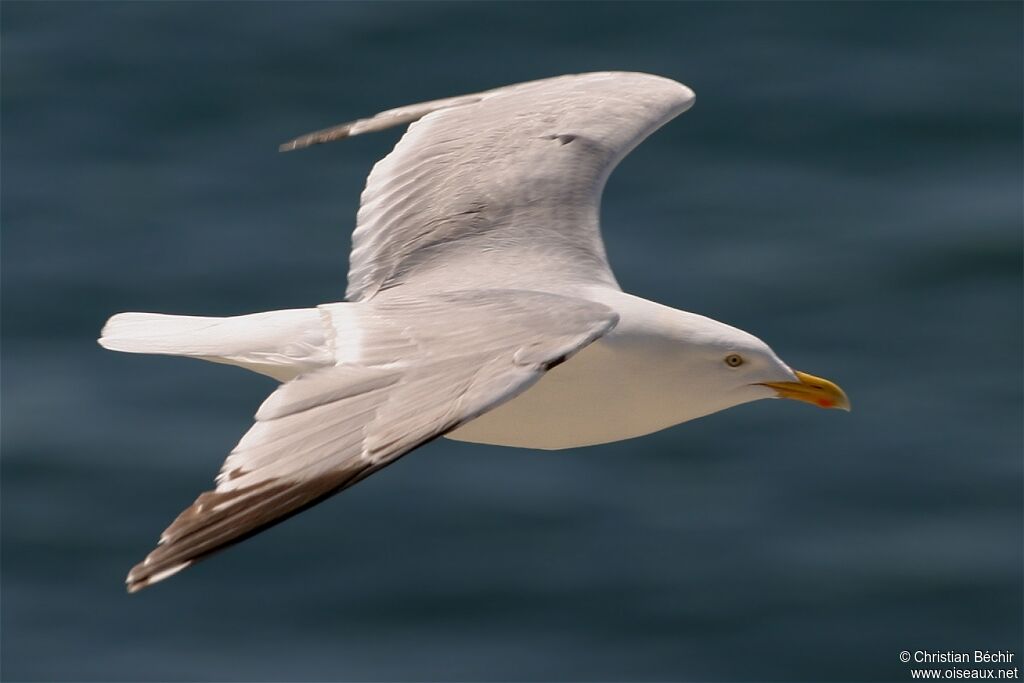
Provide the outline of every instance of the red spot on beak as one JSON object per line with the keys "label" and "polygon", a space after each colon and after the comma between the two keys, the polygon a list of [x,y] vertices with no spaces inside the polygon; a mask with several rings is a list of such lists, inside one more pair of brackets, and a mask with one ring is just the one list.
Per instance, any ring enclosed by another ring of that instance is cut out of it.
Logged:
{"label": "red spot on beak", "polygon": [[817,400],[818,405],[823,408],[830,408],[834,406],[834,402],[830,400],[822,398]]}

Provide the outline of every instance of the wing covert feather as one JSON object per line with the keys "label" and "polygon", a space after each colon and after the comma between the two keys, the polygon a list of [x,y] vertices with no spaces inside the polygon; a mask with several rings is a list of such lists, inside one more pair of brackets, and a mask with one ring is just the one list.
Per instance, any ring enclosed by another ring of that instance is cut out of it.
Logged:
{"label": "wing covert feather", "polygon": [[674,81],[647,73],[601,72],[557,77],[393,109],[366,119],[320,131],[281,145],[286,150],[412,122],[393,151],[373,167],[362,195],[350,261],[347,300],[365,300],[386,289],[414,281],[419,292],[478,287],[537,288],[538,281],[617,285],[607,261],[599,227],[599,202],[606,179],[617,163],[646,137],[694,103],[693,91]]}
{"label": "wing covert feather", "polygon": [[350,307],[343,318],[359,325],[361,361],[312,371],[278,387],[257,410],[255,423],[224,462],[215,489],[203,493],[162,534],[159,545],[127,576],[128,591],[137,591],[289,517],[372,474],[418,446],[453,429],[525,390],[549,369],[610,330],[618,320],[615,313],[600,304],[540,292],[486,291],[454,292],[428,297],[385,297],[368,303],[327,305],[321,309],[328,319],[338,307]]}

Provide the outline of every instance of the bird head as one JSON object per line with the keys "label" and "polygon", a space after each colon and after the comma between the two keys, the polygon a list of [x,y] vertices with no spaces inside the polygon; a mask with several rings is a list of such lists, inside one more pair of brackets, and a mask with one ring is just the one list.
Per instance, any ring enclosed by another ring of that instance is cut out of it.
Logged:
{"label": "bird head", "polygon": [[850,402],[844,391],[834,382],[801,371],[793,370],[764,342],[751,334],[717,321],[691,314],[686,314],[682,345],[686,358],[686,375],[693,383],[693,390],[703,393],[702,400],[708,404],[717,404],[715,410],[756,400],[771,398],[791,399],[827,409],[850,410]]}

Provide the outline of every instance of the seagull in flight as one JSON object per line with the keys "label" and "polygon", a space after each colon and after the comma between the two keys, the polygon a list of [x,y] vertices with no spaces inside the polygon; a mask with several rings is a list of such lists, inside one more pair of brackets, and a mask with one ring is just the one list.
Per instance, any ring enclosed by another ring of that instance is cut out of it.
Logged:
{"label": "seagull in flight", "polygon": [[471,442],[537,449],[562,449],[634,438],[743,403],[770,398],[794,399],[825,408],[850,409],[846,394],[834,383],[790,368],[767,344],[751,334],[706,317],[623,293],[608,264],[599,226],[600,199],[607,178],[618,162],[647,136],[694,104],[694,92],[674,80],[642,73],[602,72],[561,76],[406,106],[300,137],[281,146],[282,152],[407,124],[403,138],[370,172],[357,214],[345,302],[221,318],[138,313],[115,314],[104,326],[99,343],[108,350],[184,356],[239,366],[281,382],[258,409],[254,423],[225,460],[213,488],[202,494],[165,529],[155,549],[127,575],[130,593],[152,585],[347,488],[439,436]]}

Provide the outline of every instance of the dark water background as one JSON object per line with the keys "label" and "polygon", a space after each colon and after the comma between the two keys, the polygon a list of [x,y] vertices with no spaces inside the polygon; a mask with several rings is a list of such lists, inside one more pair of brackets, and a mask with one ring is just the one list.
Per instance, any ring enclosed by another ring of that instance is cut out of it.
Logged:
{"label": "dark water background", "polygon": [[[900,650],[1022,649],[1022,5],[1018,3],[655,4],[25,3],[2,3],[2,676],[4,680],[909,680]],[[643,70],[677,78],[698,92],[698,105],[640,147],[614,174],[605,196],[604,227],[610,258],[626,290],[726,321],[759,334],[793,365],[840,381],[855,402],[850,416],[786,402],[757,402],[634,441],[552,454],[438,441],[327,503],[139,595],[127,596],[120,582],[169,521],[207,485],[273,382],[223,365],[104,352],[93,342],[107,315],[126,310],[226,315],[341,299],[351,230],[364,175],[398,138],[393,131],[284,156],[275,145],[296,134],[390,107],[556,74],[603,69]]]}

